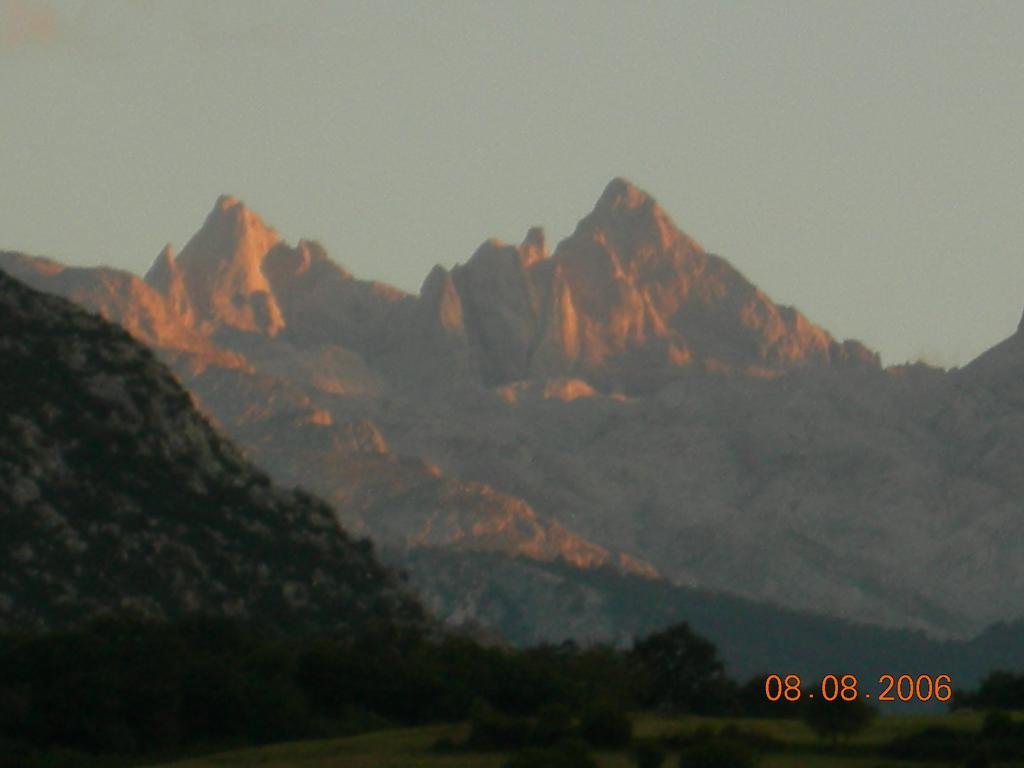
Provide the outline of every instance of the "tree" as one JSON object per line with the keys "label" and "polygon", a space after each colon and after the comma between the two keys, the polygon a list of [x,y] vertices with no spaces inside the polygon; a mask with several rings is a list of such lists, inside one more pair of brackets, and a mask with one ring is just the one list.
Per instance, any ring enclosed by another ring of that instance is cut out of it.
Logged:
{"label": "tree", "polygon": [[[820,695],[813,698],[805,697],[803,706],[802,719],[819,737],[831,739],[834,746],[840,738],[851,736],[864,730],[877,714],[876,710],[857,697],[849,701],[838,698],[830,702]],[[816,690],[821,690],[820,684]]]}
{"label": "tree", "polygon": [[979,709],[990,708],[997,708],[1010,710],[1024,708],[1024,674],[1019,674],[1002,670],[994,670],[984,679],[976,692],[962,691],[957,691],[952,705],[953,709],[971,707]]}
{"label": "tree", "polygon": [[635,643],[631,656],[637,665],[642,688],[640,699],[645,705],[685,712],[708,713],[720,712],[730,707],[735,696],[735,686],[725,675],[723,665],[713,644],[693,632],[686,623],[680,623],[653,634]]}

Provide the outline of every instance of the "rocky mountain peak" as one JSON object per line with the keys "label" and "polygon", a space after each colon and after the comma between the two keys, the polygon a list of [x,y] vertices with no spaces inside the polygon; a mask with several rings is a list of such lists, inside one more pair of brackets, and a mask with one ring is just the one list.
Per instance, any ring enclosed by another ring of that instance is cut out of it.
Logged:
{"label": "rocky mountain peak", "polygon": [[546,259],[548,255],[544,230],[541,227],[535,226],[530,228],[520,246],[519,251],[521,258],[524,267],[529,267],[536,263]]}
{"label": "rocky mountain peak", "polygon": [[463,328],[462,308],[460,299],[449,271],[440,265],[435,265],[423,283],[420,293],[420,304],[427,309],[429,316],[435,320],[441,329],[448,332],[461,332]]}
{"label": "rocky mountain peak", "polygon": [[613,246],[618,253],[628,258],[639,252],[662,251],[670,250],[679,245],[683,250],[702,252],[700,246],[681,231],[653,197],[624,178],[618,177],[609,182],[591,213],[579,223],[575,235],[585,235]]}
{"label": "rocky mountain peak", "polygon": [[162,295],[168,306],[178,320],[187,326],[191,326],[195,319],[190,300],[185,285],[182,273],[175,261],[172,248],[169,243],[161,250],[153,264],[144,277],[144,281],[158,293]]}
{"label": "rocky mountain peak", "polygon": [[162,294],[166,295],[174,282],[180,282],[181,278],[180,271],[175,263],[173,250],[171,245],[167,244],[159,253],[144,277],[144,282]]}
{"label": "rocky mountain peak", "polygon": [[654,203],[652,197],[624,177],[615,177],[607,184],[595,207],[595,210],[603,210],[624,208],[635,209]]}
{"label": "rocky mountain peak", "polygon": [[153,264],[145,275],[144,280],[153,287],[162,291],[170,279],[172,274],[177,272],[177,268],[174,260],[174,253],[172,245],[169,243],[162,248]]}
{"label": "rocky mountain peak", "polygon": [[196,311],[197,322],[215,327],[222,325],[246,331],[275,335],[285,324],[262,269],[262,262],[267,253],[280,241],[280,237],[253,212],[234,197],[223,195],[217,201],[202,227],[191,239],[177,258],[176,263],[182,272],[186,291]]}
{"label": "rocky mountain peak", "polygon": [[229,194],[221,194],[215,203],[214,210],[217,211],[225,212],[238,206],[240,202],[237,198]]}
{"label": "rocky mountain peak", "polygon": [[437,356],[452,355],[458,362],[438,366],[447,379],[452,370],[463,370],[489,388],[527,379],[568,376],[580,378],[601,391],[655,388],[680,374],[678,368],[753,373],[782,370],[807,364],[851,363],[877,366],[877,358],[859,345],[843,345],[795,311],[776,305],[724,259],[708,253],[682,232],[652,196],[621,177],[608,183],[594,207],[548,258],[543,230],[534,226],[518,247],[493,239],[484,241],[466,262],[448,271],[438,266],[427,278],[417,300],[416,334],[433,331]]}
{"label": "rocky mountain peak", "polygon": [[[241,201],[230,195],[221,195],[193,240],[208,247],[219,246],[213,249],[223,255],[245,256],[258,259],[280,239],[276,232],[264,223],[260,216],[250,209]],[[181,258],[188,261],[184,251]]]}

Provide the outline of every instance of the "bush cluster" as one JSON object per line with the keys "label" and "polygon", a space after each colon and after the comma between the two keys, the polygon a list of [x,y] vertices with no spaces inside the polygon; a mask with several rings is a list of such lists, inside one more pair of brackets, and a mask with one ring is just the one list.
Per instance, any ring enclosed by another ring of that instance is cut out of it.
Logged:
{"label": "bush cluster", "polygon": [[982,727],[979,731],[973,732],[938,726],[933,726],[894,738],[884,749],[889,756],[901,759],[942,761],[957,760],[973,768],[984,768],[995,762],[1017,764],[1024,759],[1024,721],[1018,721],[1005,711],[993,710],[986,714]]}

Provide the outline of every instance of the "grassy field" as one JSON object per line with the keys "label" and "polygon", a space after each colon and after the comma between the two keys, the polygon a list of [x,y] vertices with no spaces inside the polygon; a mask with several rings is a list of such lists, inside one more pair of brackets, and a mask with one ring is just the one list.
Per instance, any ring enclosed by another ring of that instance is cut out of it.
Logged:
{"label": "grassy field", "polygon": [[[438,752],[432,747],[439,739],[448,738],[458,741],[466,737],[466,726],[439,725],[419,728],[386,730],[343,739],[298,742],[223,753],[158,766],[162,768],[220,768],[257,766],[261,768],[499,768],[509,757],[505,753]],[[788,752],[767,755],[758,765],[764,768],[882,768],[886,766],[941,765],[937,763],[898,762],[879,756],[876,749],[896,736],[939,725],[946,727],[976,731],[981,727],[982,715],[970,713],[947,715],[892,716],[877,719],[864,733],[843,743],[836,751],[823,743],[801,722],[789,720],[732,720],[715,718],[638,716],[635,721],[635,736],[639,739],[652,739],[695,730],[703,726],[719,729],[733,722],[745,731],[757,731],[785,742]],[[627,753],[599,752],[596,756],[602,768],[626,768],[635,765]],[[676,755],[670,754],[664,768],[676,768]]]}

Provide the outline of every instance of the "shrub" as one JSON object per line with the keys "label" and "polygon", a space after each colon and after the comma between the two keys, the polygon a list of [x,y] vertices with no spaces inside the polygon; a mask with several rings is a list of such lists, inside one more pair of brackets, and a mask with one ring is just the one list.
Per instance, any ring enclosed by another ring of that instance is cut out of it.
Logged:
{"label": "shrub", "polygon": [[986,714],[981,731],[981,743],[968,759],[968,763],[975,761],[980,767],[986,760],[999,762],[1011,760],[1018,761],[1024,758],[1024,726],[1014,721],[1009,713],[1002,711],[993,711]]}
{"label": "shrub", "polygon": [[632,737],[632,722],[624,711],[618,708],[605,704],[592,709],[585,714],[581,723],[581,732],[585,740],[595,747],[609,749],[620,749],[628,746]]}
{"label": "shrub", "polygon": [[973,738],[971,734],[940,726],[933,726],[917,732],[894,738],[886,747],[885,751],[889,756],[901,759],[917,760],[960,760],[965,758],[971,753]]}
{"label": "shrub", "polygon": [[958,691],[954,699],[954,708],[969,707],[980,709],[988,708],[1017,709],[1024,707],[1024,674],[1019,674],[1002,670],[995,670],[984,679],[976,692],[964,691]]}
{"label": "shrub", "polygon": [[467,745],[477,749],[498,751],[520,749],[528,744],[532,729],[529,719],[505,715],[484,702],[478,701],[472,707],[470,718],[471,729]]}
{"label": "shrub", "polygon": [[459,744],[449,735],[445,735],[437,739],[432,746],[432,750],[439,752],[453,752],[459,750]]}
{"label": "shrub", "polygon": [[637,746],[633,754],[633,758],[637,768],[661,768],[667,757],[666,752],[655,744],[649,743],[644,743]]}
{"label": "shrub", "polygon": [[22,768],[30,763],[33,758],[33,750],[25,744],[11,740],[0,738],[0,768]]}
{"label": "shrub", "polygon": [[841,737],[848,737],[864,730],[876,716],[876,710],[860,699],[846,701],[838,698],[831,702],[822,697],[807,700],[803,707],[802,717],[805,723],[820,737],[829,739],[835,744]]}
{"label": "shrub", "polygon": [[680,755],[679,762],[679,768],[753,768],[755,760],[753,755],[744,745],[715,741],[697,745],[684,750]]}
{"label": "shrub", "polygon": [[517,753],[504,764],[504,768],[598,768],[598,765],[584,743],[577,740],[571,740],[562,742],[554,746],[545,748],[530,748]]}
{"label": "shrub", "polygon": [[557,704],[550,704],[542,708],[538,713],[530,738],[532,744],[538,746],[547,746],[561,742],[570,737],[573,732],[572,714],[566,706]]}
{"label": "shrub", "polygon": [[680,750],[714,741],[717,736],[717,730],[713,727],[705,723],[692,730],[688,729],[678,731],[662,739],[662,742],[671,749]]}
{"label": "shrub", "polygon": [[768,734],[755,730],[742,729],[734,723],[730,723],[720,730],[718,738],[726,742],[741,744],[755,753],[781,750],[785,746],[780,740]]}
{"label": "shrub", "polygon": [[983,723],[982,732],[983,736],[987,738],[999,739],[1012,738],[1016,735],[1017,731],[1012,718],[1007,712],[997,710],[989,712],[986,716]]}

